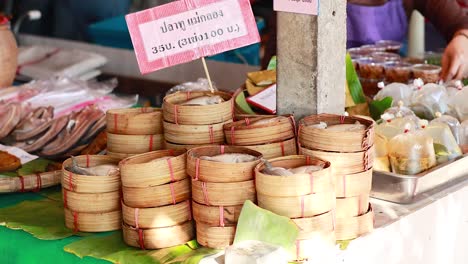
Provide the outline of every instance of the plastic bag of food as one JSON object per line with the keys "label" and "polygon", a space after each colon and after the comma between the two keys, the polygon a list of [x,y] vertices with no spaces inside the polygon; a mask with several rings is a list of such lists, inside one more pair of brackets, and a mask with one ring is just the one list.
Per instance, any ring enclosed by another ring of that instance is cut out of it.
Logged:
{"label": "plastic bag of food", "polygon": [[436,159],[433,144],[433,139],[424,132],[420,130],[418,131],[410,131],[406,133],[400,134],[391,139],[388,144],[389,156],[391,166],[394,173],[409,175],[414,175],[424,171],[433,167],[436,165]]}
{"label": "plastic bag of food", "polygon": [[436,154],[437,163],[440,164],[456,158],[462,155],[461,150],[452,133],[449,127],[444,123],[436,122],[428,125],[426,129],[422,130],[429,136],[432,137],[434,146],[435,156]]}
{"label": "plastic bag of food", "polygon": [[463,122],[463,121],[468,120],[468,88],[463,88],[456,93],[451,96],[449,102],[451,108],[453,112],[459,120]]}
{"label": "plastic bag of food", "polygon": [[405,84],[401,83],[392,83],[388,85],[383,87],[377,94],[374,98],[374,100],[381,100],[386,97],[392,97],[393,101],[392,106],[397,106],[399,101],[402,101],[404,105],[405,105],[409,106],[411,103],[411,99],[414,92],[413,88]]}
{"label": "plastic bag of food", "polygon": [[452,116],[448,115],[442,115],[441,113],[437,112],[436,114],[436,118],[430,122],[430,124],[441,123],[446,124],[450,129],[457,143],[461,142],[460,141],[460,138],[459,133],[461,125],[458,119]]}
{"label": "plastic bag of food", "polygon": [[468,153],[468,120],[463,122],[462,122],[460,127],[459,134],[459,144],[461,148],[463,153]]}
{"label": "plastic bag of food", "polygon": [[[178,92],[183,92],[204,91],[210,91],[210,87],[209,82],[207,79],[203,78],[199,78],[196,82],[188,82],[177,85],[171,88],[166,94],[167,95],[172,94]],[[212,84],[214,91],[218,90],[214,82],[212,82]]]}
{"label": "plastic bag of food", "polygon": [[384,136],[389,140],[399,134],[404,133],[406,129],[411,130],[415,130],[419,129],[419,125],[420,119],[415,116],[396,117],[392,114],[385,113],[387,114],[382,115],[382,121],[376,127],[375,133]]}
{"label": "plastic bag of food", "polygon": [[409,108],[404,106],[404,105],[403,101],[399,101],[397,106],[395,106],[391,107],[386,110],[385,110],[384,114],[391,114],[395,116],[396,117],[397,117],[416,116],[414,112]]}
{"label": "plastic bag of food", "polygon": [[448,112],[449,108],[448,101],[449,103],[447,91],[444,86],[436,84],[431,83],[423,86],[421,88],[414,92],[412,100],[412,107],[411,107],[416,114],[417,115],[422,118],[431,120],[434,119],[436,112],[444,113]]}

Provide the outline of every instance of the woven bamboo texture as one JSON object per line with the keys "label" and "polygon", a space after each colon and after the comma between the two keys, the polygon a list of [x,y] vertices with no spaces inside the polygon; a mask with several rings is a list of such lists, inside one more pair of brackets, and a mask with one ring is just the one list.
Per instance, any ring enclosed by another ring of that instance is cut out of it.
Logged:
{"label": "woven bamboo texture", "polygon": [[256,201],[255,186],[253,180],[241,182],[223,183],[219,183],[205,182],[192,180],[192,199],[196,202],[202,204],[216,206],[226,206],[241,205],[247,200]]}
{"label": "woven bamboo texture", "polygon": [[108,140],[107,145],[107,149],[111,152],[126,154],[143,153],[163,149],[164,136],[162,134],[148,135],[121,135],[117,134],[107,133]]}
{"label": "woven bamboo texture", "polygon": [[147,229],[137,229],[124,224],[122,226],[123,237],[126,244],[134,247],[138,247],[142,249],[158,249],[170,247],[184,244],[189,241],[193,239],[194,235],[194,230],[192,222],[189,221],[178,225],[167,227]]}
{"label": "woven bamboo texture", "polygon": [[133,154],[126,153],[122,153],[112,152],[107,150],[106,155],[112,158],[119,160],[123,160],[123,159],[137,155],[139,154],[137,153],[131,153]]}
{"label": "woven bamboo texture", "polygon": [[192,206],[194,220],[197,222],[201,222],[206,225],[216,227],[228,226],[232,226],[236,224],[241,211],[243,205],[227,206],[209,206],[197,203],[193,201]]}
{"label": "woven bamboo texture", "polygon": [[223,249],[232,244],[234,239],[236,227],[237,226],[213,227],[209,226],[199,222],[196,223],[197,242],[203,246],[210,248],[219,249]]}
{"label": "woven bamboo texture", "polygon": [[121,228],[122,219],[121,215],[121,211],[115,211],[103,213],[82,213],[74,212],[66,208],[64,209],[65,217],[65,223],[66,227],[72,229],[76,232],[80,231],[83,232],[104,232],[118,230]]}
{"label": "woven bamboo texture", "polygon": [[[187,174],[191,176],[194,179],[198,179],[205,182],[239,182],[253,180],[254,176],[254,169],[262,157],[261,153],[244,147],[226,146],[208,146],[204,147],[193,148],[187,152]],[[210,157],[222,154],[227,154],[229,153],[247,154],[258,158],[255,161],[238,163],[228,163],[205,160],[199,157],[206,156]]]}
{"label": "woven bamboo texture", "polygon": [[322,170],[311,173],[305,173],[288,176],[275,176],[261,173],[265,166],[264,163],[260,163],[255,169],[256,181],[256,189],[258,193],[271,196],[287,197],[294,196],[299,196],[321,192],[328,192],[333,189],[333,180],[330,171],[330,164],[329,162],[313,158],[308,158],[302,155],[296,155],[294,156],[280,157],[269,161],[274,167],[293,168],[308,165],[321,165],[325,166]]}
{"label": "woven bamboo texture", "polygon": [[149,108],[143,108],[115,109],[108,110],[106,114],[107,130],[108,132],[116,134],[137,135],[142,135],[163,134],[162,119],[162,110],[157,108]]}
{"label": "woven bamboo texture", "polygon": [[[293,116],[286,117],[282,116],[272,116],[271,118],[267,117],[246,118],[242,120],[230,123],[224,125],[224,131],[228,144],[233,145],[246,146],[251,145],[266,144],[284,141],[295,137],[295,122]],[[256,125],[255,122],[273,118],[277,119],[277,121],[269,123]]]}
{"label": "woven bamboo texture", "polygon": [[336,197],[350,197],[357,196],[363,194],[369,194],[371,190],[372,184],[372,169],[366,170],[368,171],[358,173],[345,175],[335,174],[335,191]]}
{"label": "woven bamboo texture", "polygon": [[178,144],[165,141],[164,144],[164,148],[167,149],[172,149],[177,150],[181,149],[185,150],[189,150],[193,148],[205,146],[219,146],[219,144],[203,144],[199,145],[183,144]]}
{"label": "woven bamboo texture", "polygon": [[[329,114],[321,114],[306,117],[299,121],[298,135],[300,144],[305,148],[329,151],[342,152],[359,152],[367,149],[374,144],[374,122],[367,119],[352,116],[348,117]],[[358,122],[366,126],[366,129],[362,131],[349,131],[345,132],[337,131],[332,131],[325,129],[310,127],[310,125],[318,124],[321,122],[325,122],[328,126],[342,124],[354,124]]]}
{"label": "woven bamboo texture", "polygon": [[364,214],[368,211],[369,203],[369,193],[365,193],[358,196],[343,198],[336,198],[336,218],[344,218],[355,217]]}
{"label": "woven bamboo texture", "polygon": [[[74,173],[66,169],[72,165],[72,159],[70,158],[63,162],[62,169],[63,176],[61,182],[64,189],[78,193],[105,193],[119,191],[121,187],[120,175],[118,170],[109,175],[99,175],[95,176],[89,175],[82,175]],[[103,155],[84,155],[82,156],[78,156],[74,158],[76,161],[78,166],[87,168],[100,165],[112,164],[117,166],[118,162],[118,159],[113,158]]]}
{"label": "woven bamboo texture", "polygon": [[144,188],[122,187],[124,203],[129,206],[139,208],[156,207],[174,204],[190,199],[190,179],[187,178],[180,181],[162,185],[148,187]]}
{"label": "woven bamboo texture", "polygon": [[62,188],[62,192],[64,207],[69,209],[75,212],[86,213],[99,213],[116,211],[121,209],[120,201],[121,197],[120,195],[120,191],[109,192],[105,193],[78,193]]}
{"label": "woven bamboo texture", "polygon": [[[121,174],[122,184],[123,186],[128,187],[142,188],[160,185],[175,181],[179,181],[187,178],[186,169],[186,159],[185,150],[161,150],[138,155],[122,160],[119,165]],[[166,158],[157,160],[155,159],[166,157]]]}
{"label": "woven bamboo texture", "polygon": [[219,123],[207,125],[179,125],[167,122],[163,122],[165,132],[164,136],[166,141],[177,144],[190,145],[220,144],[224,142],[224,136],[223,127],[224,123]]}
{"label": "woven bamboo texture", "polygon": [[57,170],[55,171],[46,172],[16,177],[0,177],[0,193],[10,193],[17,192],[34,191],[38,191],[42,189],[60,184],[62,176],[62,170]]}
{"label": "woven bamboo texture", "polygon": [[299,227],[299,233],[297,239],[307,239],[314,235],[318,232],[328,233],[334,231],[335,225],[334,227],[335,221],[333,211],[329,211],[322,214],[311,217],[297,218],[291,220]]}
{"label": "woven bamboo texture", "polygon": [[244,147],[260,152],[263,156],[263,158],[268,159],[266,160],[280,157],[292,155],[297,155],[297,147],[296,140],[297,139],[293,138],[288,140],[275,143],[257,145],[245,146]]}
{"label": "woven bamboo texture", "polygon": [[231,95],[227,93],[218,91],[213,94],[215,95],[219,95],[226,101],[218,104],[204,106],[184,105],[180,105],[180,104],[197,97],[214,95],[208,91],[206,92],[179,92],[169,95],[164,98],[162,109],[163,109],[163,116],[166,121],[177,124],[194,125],[206,125],[219,123],[223,123],[232,119],[233,117],[233,112],[234,102]]}
{"label": "woven bamboo texture", "polygon": [[337,240],[344,240],[353,239],[370,232],[373,230],[374,222],[374,213],[370,205],[369,210],[364,214],[356,217],[336,218],[336,228],[335,232]]}

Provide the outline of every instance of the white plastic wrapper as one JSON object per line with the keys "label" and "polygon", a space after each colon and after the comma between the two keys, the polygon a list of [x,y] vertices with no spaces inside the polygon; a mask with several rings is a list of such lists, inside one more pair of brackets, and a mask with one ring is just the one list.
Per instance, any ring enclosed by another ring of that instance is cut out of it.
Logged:
{"label": "white plastic wrapper", "polygon": [[[208,80],[204,78],[200,78],[195,82],[188,82],[177,85],[171,88],[166,94],[167,95],[172,94],[178,92],[184,92],[205,91],[210,91],[210,86]],[[212,82],[213,89],[216,91],[218,90],[214,82]]]}
{"label": "white plastic wrapper", "polygon": [[430,124],[427,128],[423,130],[426,133],[433,139],[435,153],[436,155],[438,165],[439,164],[452,160],[462,155],[462,153],[460,148],[448,126],[444,123],[436,122]]}
{"label": "white plastic wrapper", "polygon": [[404,116],[406,117],[389,118],[391,119],[384,120],[376,126],[376,133],[385,137],[389,140],[398,135],[403,133],[407,130],[415,131],[419,129],[420,119],[415,116]]}
{"label": "white plastic wrapper", "polygon": [[458,119],[452,116],[448,115],[441,115],[440,113],[436,113],[436,118],[429,123],[431,124],[440,123],[445,124],[449,127],[457,143],[461,142],[460,141],[459,130],[460,132],[461,125]]}
{"label": "white plastic wrapper", "polygon": [[449,100],[447,92],[445,87],[441,85],[431,83],[423,86],[413,94],[412,103],[411,109],[420,117],[426,119],[431,120],[435,118],[435,113],[439,112],[443,114],[449,111]]}
{"label": "white plastic wrapper", "polygon": [[468,87],[464,88],[451,96],[449,102],[451,109],[451,114],[455,116],[462,122],[466,120],[468,120]]}
{"label": "white plastic wrapper", "polygon": [[393,101],[392,106],[397,106],[399,101],[402,101],[404,105],[409,106],[411,103],[411,99],[414,92],[413,88],[405,84],[401,83],[391,83],[383,88],[375,95],[374,99],[376,100],[380,100],[386,97],[392,97]]}
{"label": "white plastic wrapper", "polygon": [[462,148],[464,153],[466,153],[465,149],[468,149],[468,120],[461,123],[459,134],[459,138],[460,142],[459,143]]}
{"label": "white plastic wrapper", "polygon": [[415,114],[410,108],[406,107],[402,101],[399,101],[397,106],[395,106],[391,107],[386,110],[385,110],[384,114],[390,114],[398,118],[398,117],[415,116]]}

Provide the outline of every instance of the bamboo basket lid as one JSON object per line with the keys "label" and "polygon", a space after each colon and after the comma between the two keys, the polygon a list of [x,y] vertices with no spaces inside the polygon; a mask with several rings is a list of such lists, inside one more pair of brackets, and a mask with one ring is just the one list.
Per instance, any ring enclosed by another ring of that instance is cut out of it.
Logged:
{"label": "bamboo basket lid", "polygon": [[204,224],[200,222],[196,222],[196,226],[197,242],[205,247],[217,249],[223,249],[227,247],[232,244],[235,236],[236,226],[214,227],[209,226]]}
{"label": "bamboo basket lid", "polygon": [[350,174],[363,172],[368,170],[373,167],[374,159],[374,148],[373,146],[368,149],[364,151],[350,153],[328,152],[324,151],[314,150],[307,149],[303,147],[299,150],[301,154],[329,161],[331,164],[331,169],[333,174]]}
{"label": "bamboo basket lid", "polygon": [[263,156],[263,158],[268,159],[266,160],[271,159],[279,157],[293,155],[297,155],[297,147],[296,140],[295,138],[291,138],[291,139],[284,141],[274,143],[257,145],[245,146],[244,147],[260,152]]}
{"label": "bamboo basket lid", "polygon": [[116,109],[108,110],[106,114],[107,130],[108,132],[116,134],[137,135],[163,134],[162,121],[162,110],[157,108],[146,107],[142,108]]}
{"label": "bamboo basket lid", "polygon": [[369,210],[364,214],[359,216],[342,218],[336,218],[336,229],[335,231],[337,240],[347,240],[356,238],[367,233],[372,232],[374,225],[374,213],[371,206],[368,206]]}
{"label": "bamboo basket lid", "polygon": [[311,217],[307,217],[291,219],[298,227],[299,229],[298,239],[306,239],[310,237],[314,234],[318,232],[330,232],[334,231],[335,227],[335,216],[333,211],[329,211],[322,214]]}
{"label": "bamboo basket lid", "polygon": [[[116,191],[119,191],[121,187],[120,173],[117,171],[109,175],[102,175],[96,176],[86,175],[82,175],[70,172],[67,168],[72,165],[72,159],[70,158],[63,162],[62,167],[62,187],[70,191],[81,193],[104,193]],[[83,155],[75,157],[78,166],[85,167],[87,168],[99,165],[109,164],[118,165],[118,159],[113,158],[103,155]]]}
{"label": "bamboo basket lid", "polygon": [[368,211],[369,201],[369,193],[364,193],[360,195],[352,197],[342,198],[336,198],[336,218],[346,218],[353,217],[364,214]]}
{"label": "bamboo basket lid", "polygon": [[[234,102],[231,95],[225,92],[217,91],[213,93],[209,91],[200,91],[196,92],[179,92],[169,95],[164,98],[162,107],[164,120],[174,124],[197,125],[206,125],[210,124],[223,123],[232,119],[233,117],[233,112]],[[219,104],[208,105],[204,106],[188,105],[182,105],[180,104],[194,98],[204,96],[209,96],[212,95],[217,95],[222,97],[226,101]]]}
{"label": "bamboo basket lid", "polygon": [[244,205],[226,206],[209,206],[205,205],[192,201],[192,207],[194,220],[197,222],[201,222],[206,225],[215,227],[217,226],[219,227],[236,225],[238,219],[243,206]]}
{"label": "bamboo basket lid", "polygon": [[137,153],[130,154],[126,153],[122,153],[112,152],[107,150],[106,153],[106,155],[112,158],[120,160],[137,155],[139,154]]}
{"label": "bamboo basket lid", "polygon": [[[187,178],[186,169],[186,159],[185,150],[171,150],[161,150],[138,155],[122,160],[119,165],[121,174],[122,185],[126,187],[136,187],[141,188],[155,186],[177,181]],[[154,160],[163,157],[169,157],[166,159]]]}
{"label": "bamboo basket lid", "polygon": [[262,208],[266,209],[276,214],[292,218],[309,217],[322,214],[329,211],[333,210],[335,206],[335,196],[333,190],[330,191],[311,194],[300,196],[283,197],[264,195],[257,192],[258,205]]}
{"label": "bamboo basket lid", "polygon": [[102,193],[78,193],[62,188],[62,192],[64,207],[69,209],[75,212],[86,213],[100,213],[107,212],[116,211],[121,209],[120,201],[121,197],[121,193],[120,190],[112,192]]}
{"label": "bamboo basket lid", "polygon": [[62,176],[62,170],[57,170],[55,171],[45,172],[22,176],[12,177],[0,177],[0,193],[26,192],[27,191],[38,191],[42,189],[60,184]]}
{"label": "bamboo basket lid", "polygon": [[[284,141],[295,137],[296,128],[294,118],[293,116],[272,116],[271,118],[267,117],[247,118],[243,120],[229,123],[224,125],[224,131],[228,144],[233,145],[244,145],[242,146],[263,144]],[[262,120],[273,119],[274,117],[276,121],[269,123],[256,125],[255,122]]]}
{"label": "bamboo basket lid", "polygon": [[241,182],[223,183],[203,182],[198,180],[192,180],[192,199],[197,202],[201,204],[217,206],[226,206],[241,205],[247,200],[256,201],[255,188],[254,182],[253,180]]}
{"label": "bamboo basket lid", "polygon": [[[254,169],[262,157],[262,153],[243,147],[227,146],[221,145],[223,146],[209,146],[193,148],[187,152],[187,174],[191,176],[194,179],[198,179],[205,182],[241,182],[251,180],[254,178]],[[205,160],[199,157],[208,156],[210,157],[223,154],[227,154],[230,153],[235,153],[252,155],[258,159],[250,162],[234,163],[228,163]]]}
{"label": "bamboo basket lid", "polygon": [[300,261],[307,260],[312,261],[319,256],[323,255],[323,253],[335,248],[336,242],[336,237],[334,231],[327,232],[316,232],[312,234],[306,239],[300,239],[296,240],[293,250],[296,253],[291,256],[291,261]]}
{"label": "bamboo basket lid", "polygon": [[295,174],[290,176],[276,176],[265,174],[261,172],[265,166],[263,162],[258,165],[255,169],[256,181],[256,189],[258,193],[271,196],[300,196],[313,193],[324,192],[328,192],[335,187],[333,187],[333,180],[330,171],[330,164],[329,162],[301,155],[296,155],[284,157],[276,158],[268,161],[275,167],[292,168],[307,165],[324,165],[323,169],[310,174],[308,173]]}
{"label": "bamboo basket lid", "polygon": [[162,149],[163,145],[164,137],[162,134],[148,135],[121,135],[117,134],[107,133],[108,140],[107,145],[108,151],[116,153],[123,153],[128,154],[143,153],[152,151]]}
{"label": "bamboo basket lid", "polygon": [[372,173],[373,169],[372,168],[366,171],[358,173],[345,175],[335,174],[335,191],[336,197],[350,197],[357,196],[363,194],[369,194],[371,190],[372,186]]}
{"label": "bamboo basket lid", "polygon": [[192,220],[190,204],[190,200],[186,200],[181,202],[174,205],[170,205],[158,207],[146,208],[136,208],[130,207],[126,205],[122,202],[122,211],[123,219],[124,223],[128,225],[133,227],[144,228],[157,228],[173,226],[179,224]]}
{"label": "bamboo basket lid", "polygon": [[123,238],[126,244],[130,246],[137,247],[144,249],[160,249],[184,244],[189,241],[193,239],[194,235],[194,230],[193,226],[192,221],[187,221],[187,222],[177,225],[167,227],[147,229],[137,229],[124,224],[122,226]]}
{"label": "bamboo basket lid", "polygon": [[115,211],[103,213],[82,213],[71,211],[70,209],[64,208],[65,219],[65,223],[66,227],[74,230],[74,232],[104,232],[118,230],[121,228],[122,219],[121,215],[121,211]]}
{"label": "bamboo basket lid", "polygon": [[166,141],[178,144],[195,145],[218,144],[223,143],[224,141],[223,123],[219,123],[207,125],[179,125],[167,122],[163,122],[165,132],[164,136]]}
{"label": "bamboo basket lid", "polygon": [[[318,115],[314,115],[303,118],[299,123],[298,136],[300,144],[306,148],[329,151],[344,152],[356,152],[366,150],[373,145],[374,139],[374,122],[370,120],[353,116],[343,116],[328,114],[322,114]],[[341,131],[331,131],[328,129],[323,129],[311,127],[309,125],[319,124],[320,122],[324,122],[328,125],[351,124],[358,122],[366,126],[366,129],[361,131],[349,131],[345,132]]]}
{"label": "bamboo basket lid", "polygon": [[187,178],[180,181],[172,182],[167,184],[142,188],[127,187],[125,186],[122,187],[123,195],[123,199],[126,205],[139,208],[156,207],[167,205],[174,204],[190,199],[190,179]]}

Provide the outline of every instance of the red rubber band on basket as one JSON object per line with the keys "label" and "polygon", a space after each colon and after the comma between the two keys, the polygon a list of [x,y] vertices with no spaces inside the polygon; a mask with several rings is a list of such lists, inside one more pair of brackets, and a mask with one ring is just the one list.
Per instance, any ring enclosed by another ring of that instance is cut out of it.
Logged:
{"label": "red rubber band on basket", "polygon": [[306,156],[306,165],[310,165],[311,161],[311,160],[310,156]]}
{"label": "red rubber band on basket", "polygon": [[24,177],[22,176],[17,176],[19,177],[20,185],[20,192],[25,192],[25,188],[24,188],[25,186],[24,181]]}
{"label": "red rubber band on basket", "polygon": [[234,134],[235,128],[233,125],[230,130],[231,130],[231,145],[235,145],[235,136]]}
{"label": "red rubber band on basket", "polygon": [[138,230],[139,228],[139,208],[134,208],[134,216],[135,226]]}
{"label": "red rubber band on basket", "polygon": [[301,218],[304,218],[305,213],[304,212],[305,208],[304,201],[304,196],[301,196]]}
{"label": "red rubber band on basket", "polygon": [[42,181],[40,173],[36,173],[35,176],[36,174],[36,188],[32,191],[36,192],[39,192],[41,190],[42,186]]}
{"label": "red rubber band on basket", "polygon": [[343,116],[342,114],[340,117],[340,124],[344,124],[345,118],[344,114]]}
{"label": "red rubber band on basket", "polygon": [[174,112],[174,120],[175,124],[179,125],[177,124],[179,124],[178,121],[178,106],[176,105],[174,105],[174,110],[173,108]]}
{"label": "red rubber band on basket", "polygon": [[220,152],[221,154],[225,154],[225,146],[224,145],[220,145]]}
{"label": "red rubber band on basket", "polygon": [[73,230],[75,233],[79,231],[78,224],[78,214],[77,212],[73,212],[73,216],[74,220],[73,219],[74,230]]}
{"label": "red rubber band on basket", "polygon": [[193,220],[192,219],[192,213],[190,200],[186,200],[187,205],[189,214],[189,221]]}
{"label": "red rubber band on basket", "polygon": [[144,237],[143,230],[141,229],[137,229],[139,238],[139,245],[142,250],[145,250],[144,241]]}
{"label": "red rubber band on basket", "polygon": [[209,132],[210,144],[214,144],[214,136],[213,127],[211,124],[209,127]]}
{"label": "red rubber band on basket", "polygon": [[195,164],[195,179],[193,180],[197,181],[199,178],[200,163],[200,159],[198,158],[197,157]]}
{"label": "red rubber band on basket", "polygon": [[153,135],[150,135],[149,142],[149,151],[150,153],[153,149]]}
{"label": "red rubber band on basket", "polygon": [[114,128],[115,132],[118,132],[118,116],[116,113],[114,116]]}
{"label": "red rubber band on basket", "polygon": [[250,124],[250,119],[246,117],[245,120],[246,125],[249,126]]}
{"label": "red rubber band on basket", "polygon": [[175,156],[174,150],[172,149],[167,150],[169,151],[169,155],[171,156]]}
{"label": "red rubber band on basket", "polygon": [[285,152],[284,143],[283,141],[279,143],[281,144],[280,145],[282,156],[285,156]]}
{"label": "red rubber band on basket", "polygon": [[291,115],[290,117],[289,115],[289,118],[291,121],[293,128],[295,137],[297,135],[296,132],[297,126],[296,122],[294,118],[295,117]]}
{"label": "red rubber band on basket", "polygon": [[166,160],[168,165],[170,174],[171,182],[175,182],[176,181],[175,178],[173,170],[172,163],[170,159],[170,158]]}
{"label": "red rubber band on basket", "polygon": [[295,245],[296,243],[296,259],[299,260],[300,258],[300,240],[298,240],[300,239],[296,240]]}
{"label": "red rubber band on basket", "polygon": [[219,206],[219,223],[221,227],[225,227],[224,218],[224,208],[223,206]]}
{"label": "red rubber band on basket", "polygon": [[192,92],[188,91],[186,93],[186,101],[190,100],[190,97],[191,93]]}
{"label": "red rubber band on basket", "polygon": [[203,182],[201,183],[203,195],[204,196],[204,200],[207,205],[211,205],[209,201],[208,193],[207,191],[207,187],[205,182]]}
{"label": "red rubber band on basket", "polygon": [[314,184],[313,173],[311,172],[309,173],[310,177],[310,189],[311,189],[310,193],[312,194],[314,193],[313,189],[314,191]]}
{"label": "red rubber band on basket", "polygon": [[64,208],[68,208],[68,202],[67,193],[67,189],[63,188],[63,198]]}
{"label": "red rubber band on basket", "polygon": [[170,184],[170,188],[171,192],[172,202],[175,206],[176,203],[176,200],[174,188],[172,181]]}
{"label": "red rubber band on basket", "polygon": [[69,172],[69,186],[71,191],[74,191],[74,189],[72,181],[73,176],[73,172]]}
{"label": "red rubber band on basket", "polygon": [[86,167],[89,168],[90,166],[90,159],[89,155],[86,155]]}

